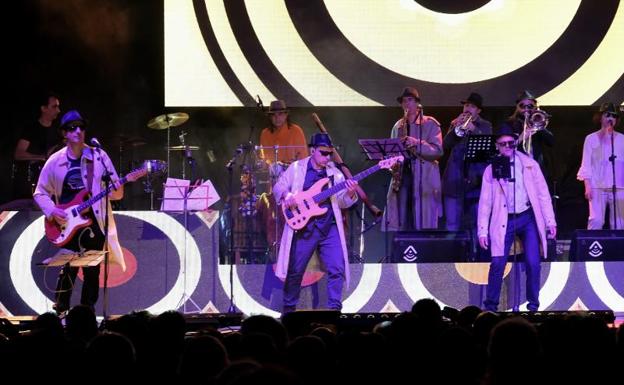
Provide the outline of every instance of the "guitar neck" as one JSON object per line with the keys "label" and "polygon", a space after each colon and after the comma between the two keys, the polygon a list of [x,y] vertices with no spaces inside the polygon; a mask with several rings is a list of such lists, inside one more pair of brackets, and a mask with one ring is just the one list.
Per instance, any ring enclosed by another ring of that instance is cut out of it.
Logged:
{"label": "guitar neck", "polygon": [[[107,188],[103,190],[99,193],[87,200],[82,203],[77,207],[77,211],[80,212],[90,207],[100,200],[105,196],[110,193],[113,189],[113,185],[111,182],[107,187]],[[125,176],[117,181],[121,185],[127,183],[127,177]]]}
{"label": "guitar neck", "polygon": [[[314,195],[313,199],[317,204],[325,200],[346,188],[346,181],[343,181],[315,195]],[[379,164],[377,164],[353,176],[352,180],[353,179],[359,182],[361,180],[376,172],[381,168]]]}

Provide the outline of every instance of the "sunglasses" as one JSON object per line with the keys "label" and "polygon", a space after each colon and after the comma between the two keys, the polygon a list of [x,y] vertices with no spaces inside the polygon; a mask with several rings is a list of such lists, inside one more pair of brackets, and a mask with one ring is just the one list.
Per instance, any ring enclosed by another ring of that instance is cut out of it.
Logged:
{"label": "sunglasses", "polygon": [[496,142],[497,146],[502,147],[515,148],[516,146],[516,141],[514,140],[509,140],[511,141]]}
{"label": "sunglasses", "polygon": [[84,126],[79,124],[74,124],[76,125],[71,125],[67,126],[66,131],[71,132],[72,132],[79,128],[83,131],[85,130]]}
{"label": "sunglasses", "polygon": [[328,151],[318,150],[319,153],[323,156],[329,156],[333,154],[333,151]]}
{"label": "sunglasses", "polygon": [[609,112],[605,112],[604,114],[606,117],[610,117],[616,119],[618,118],[618,115],[614,113]]}
{"label": "sunglasses", "polygon": [[536,105],[534,104],[519,104],[519,108],[522,109],[527,109],[532,110],[536,108]]}

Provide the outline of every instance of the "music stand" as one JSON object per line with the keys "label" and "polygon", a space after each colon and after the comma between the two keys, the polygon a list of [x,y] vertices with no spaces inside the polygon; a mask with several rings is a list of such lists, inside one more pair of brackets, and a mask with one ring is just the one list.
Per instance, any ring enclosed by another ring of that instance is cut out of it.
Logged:
{"label": "music stand", "polygon": [[[381,160],[395,156],[403,156],[405,161],[409,161],[411,157],[410,153],[405,148],[400,138],[385,138],[383,139],[360,139],[358,142],[369,160]],[[382,260],[390,261],[388,247],[388,225],[387,221],[388,216],[386,212],[385,218],[386,224],[384,233],[385,247],[385,252],[386,254]],[[386,209],[388,206],[388,196],[386,196]],[[397,199],[397,210],[399,203],[399,199]]]}
{"label": "music stand", "polygon": [[492,135],[470,135],[466,144],[466,150],[464,159],[466,162],[481,163],[488,163],[494,156],[497,153],[495,143],[495,137]]}
{"label": "music stand", "polygon": [[201,312],[201,308],[198,305],[187,292],[187,256],[188,212],[205,211],[220,198],[209,179],[201,184],[191,186],[189,180],[168,178],[164,186],[164,192],[160,211],[174,213],[182,213],[184,217],[184,245],[182,270],[183,278],[183,291],[182,296],[175,309],[182,307],[184,314],[187,314],[186,304],[190,301],[195,307],[195,312]]}
{"label": "music stand", "polygon": [[63,266],[68,263],[73,267],[87,267],[96,266],[102,262],[107,251],[99,250],[90,250],[83,252],[75,252],[63,249],[56,254],[42,261],[39,265],[51,267],[52,266]]}

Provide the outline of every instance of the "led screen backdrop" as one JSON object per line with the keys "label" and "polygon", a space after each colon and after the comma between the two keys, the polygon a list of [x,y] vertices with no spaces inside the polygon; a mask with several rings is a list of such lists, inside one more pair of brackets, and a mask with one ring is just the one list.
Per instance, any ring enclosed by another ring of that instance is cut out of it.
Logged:
{"label": "led screen backdrop", "polygon": [[164,4],[165,86],[165,105],[170,106],[253,106],[258,95],[265,101],[284,98],[290,106],[373,106],[396,105],[395,97],[405,85],[417,86],[426,105],[453,106],[472,90],[477,90],[493,105],[511,105],[520,89],[530,89],[538,96],[542,105],[591,105],[607,97],[619,103],[624,99],[622,48],[624,44],[624,4],[616,0],[491,0],[440,1],[422,0],[247,0],[204,0],[184,1],[166,0]]}

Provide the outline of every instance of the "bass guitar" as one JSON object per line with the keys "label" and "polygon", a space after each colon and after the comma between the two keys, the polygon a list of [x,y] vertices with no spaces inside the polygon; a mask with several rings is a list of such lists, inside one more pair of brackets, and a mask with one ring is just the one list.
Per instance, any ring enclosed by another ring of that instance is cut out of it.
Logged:
{"label": "bass guitar", "polygon": [[[89,198],[89,193],[86,189],[81,191],[69,202],[55,206],[64,210],[67,215],[67,222],[61,225],[52,218],[44,220],[46,238],[53,244],[60,247],[68,243],[79,230],[92,224],[92,219],[83,216],[84,213],[113,190],[113,185],[111,184],[99,193]],[[120,185],[134,181],[146,175],[148,172],[147,168],[142,167],[129,173],[118,181]]]}
{"label": "bass guitar", "polygon": [[[323,190],[323,187],[329,183],[329,178],[323,178],[318,181],[307,190],[298,193],[294,195],[295,205],[292,206],[282,205],[282,210],[286,223],[294,230],[299,230],[306,226],[311,218],[322,215],[327,211],[327,208],[321,208],[319,204],[339,192],[346,188],[346,182],[342,182]],[[398,156],[382,160],[376,165],[365,170],[352,177],[358,182],[363,179],[381,169],[390,169],[395,163],[403,161],[403,156]]]}

